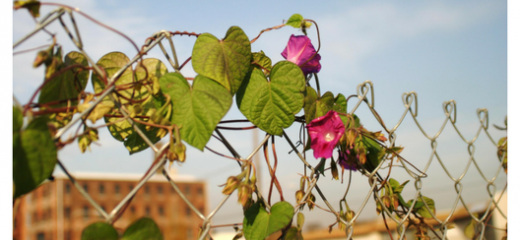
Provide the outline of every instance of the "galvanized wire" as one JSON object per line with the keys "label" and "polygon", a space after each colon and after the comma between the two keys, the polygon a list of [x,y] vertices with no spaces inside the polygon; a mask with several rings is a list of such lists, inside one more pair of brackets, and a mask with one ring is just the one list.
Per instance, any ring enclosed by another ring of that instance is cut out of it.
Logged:
{"label": "galvanized wire", "polygon": [[[470,209],[462,195],[463,186],[462,181],[473,164],[482,178],[486,182],[490,200],[482,216],[478,218],[471,216],[485,231],[484,222],[495,208],[507,220],[506,215],[498,205],[497,201],[492,197],[497,194],[495,182],[502,168],[500,166],[491,179],[488,179],[475,159],[475,142],[483,131],[494,147],[498,147],[496,142],[491,136],[488,130],[489,118],[487,109],[478,109],[477,114],[480,124],[476,134],[471,140],[467,140],[461,133],[456,124],[457,116],[456,102],[452,100],[443,103],[445,118],[439,130],[432,135],[428,135],[418,120],[418,97],[416,92],[409,92],[402,95],[404,111],[397,123],[393,127],[388,128],[375,110],[375,101],[374,86],[371,81],[365,81],[357,86],[357,101],[349,113],[353,114],[364,103],[372,113],[375,119],[388,134],[390,146],[394,146],[397,137],[396,130],[400,127],[407,116],[411,117],[424,137],[430,141],[431,153],[424,167],[420,170],[404,161],[399,161],[401,165],[412,179],[416,191],[412,200],[412,206],[418,201],[426,202],[422,193],[422,179],[426,178],[428,169],[435,159],[443,169],[453,183],[457,196],[447,218],[443,220],[436,217],[432,209],[425,205],[435,221],[441,226],[438,232],[442,239],[446,239],[448,229],[447,224],[451,220],[460,202],[469,214]],[[412,215],[412,207],[399,219],[387,208],[378,194],[374,194],[374,190],[378,188],[376,173],[380,169],[389,167],[389,162],[383,161],[371,172],[365,172],[370,188],[351,220],[347,221],[339,217],[339,212],[330,203],[322,193],[318,186],[319,175],[314,167],[308,163],[287,134],[283,131],[283,136],[298,157],[306,167],[311,170],[309,176],[309,184],[302,199],[306,199],[316,189],[328,208],[346,228],[347,239],[351,239],[356,221],[363,212],[371,196],[381,205],[389,220],[396,223],[399,239],[404,239],[408,221]],[[175,71],[179,71],[179,65],[170,32],[162,30],[150,36],[150,40],[136,56],[109,79],[107,87],[91,106],[80,114],[55,134],[54,139],[59,140],[61,136],[81,119],[89,114],[93,108],[108,96],[134,129],[157,155],[169,146],[167,144],[159,150],[134,123],[118,100],[111,95],[115,90],[115,82],[125,70],[140,59],[146,53],[158,45],[165,56]],[[449,122],[459,136],[467,145],[469,159],[462,174],[457,178],[451,175],[437,150],[437,140]],[[13,48],[32,36],[54,21],[58,19],[72,41],[85,56],[94,69],[95,74],[103,78],[104,73],[99,69],[84,50],[79,31],[71,12],[63,8],[58,8],[38,23],[35,29],[14,44]],[[148,179],[167,161],[164,153],[151,167],[150,171],[139,181],[137,185],[110,213],[106,213],[75,180],[59,160],[58,164],[82,195],[105,219],[107,223],[112,223],[114,219]],[[221,202],[206,216],[193,205],[163,168],[162,174],[192,211],[203,221],[201,228],[199,239],[205,239],[211,228],[211,220],[229,198],[230,195],[223,196]],[[243,162],[247,161],[252,164],[252,158],[270,137],[268,134],[249,155],[243,160],[217,129],[216,132],[232,155]],[[69,14],[77,36],[73,36],[60,17],[65,13]],[[168,39],[173,60],[168,54],[164,46],[161,42],[164,38]],[[305,201],[294,204],[295,215]],[[498,164],[502,165],[504,159],[500,158]],[[480,239],[484,238],[482,232]],[[256,193],[262,199],[259,192]]]}

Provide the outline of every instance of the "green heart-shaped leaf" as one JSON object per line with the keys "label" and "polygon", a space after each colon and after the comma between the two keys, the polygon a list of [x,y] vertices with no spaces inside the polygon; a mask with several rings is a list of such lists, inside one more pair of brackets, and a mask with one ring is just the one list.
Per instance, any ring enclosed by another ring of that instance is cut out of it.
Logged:
{"label": "green heart-shaped leaf", "polygon": [[151,240],[162,240],[163,237],[158,226],[153,220],[149,218],[143,217],[133,223],[127,228],[122,237],[122,240],[144,240],[142,239]]}
{"label": "green heart-shaped leaf", "polygon": [[225,88],[209,78],[199,75],[197,75],[193,81],[193,85],[191,87],[186,79],[179,73],[169,73],[162,76],[159,80],[162,92],[170,96],[173,104],[173,112],[172,123],[181,126],[180,132],[181,138],[189,144],[201,150],[204,148],[216,126],[228,111],[232,103],[232,96]]}
{"label": "green heart-shaped leaf", "polygon": [[338,93],[338,94],[334,99],[334,103],[333,110],[337,112],[344,113],[346,113],[347,106],[347,102],[346,99],[344,95],[340,93]]}
{"label": "green heart-shaped leaf", "polygon": [[304,107],[306,122],[307,123],[311,122],[314,119],[326,115],[329,111],[333,109],[334,101],[334,97],[331,92],[327,92],[318,98],[316,91],[311,87],[307,86],[306,89],[304,101],[305,101]]}
{"label": "green heart-shaped leaf", "polygon": [[33,190],[45,180],[51,176],[57,161],[57,151],[53,140],[47,125],[48,119],[44,117],[39,117],[34,119],[28,124],[27,128],[21,131],[13,131],[13,179],[15,188],[14,199]]}
{"label": "green heart-shaped leaf", "polygon": [[229,28],[224,39],[220,40],[211,34],[207,33],[200,34],[197,39],[194,46],[192,54],[192,64],[194,71],[201,75],[212,79],[219,83],[233,94],[238,90],[249,69],[251,58],[251,48],[249,39],[242,29],[236,26]]}
{"label": "green heart-shaped leaf", "polygon": [[253,60],[252,64],[255,65],[259,66],[262,68],[266,69],[267,71],[271,71],[272,65],[271,67],[272,62],[270,58],[266,56],[264,52],[262,51],[258,52],[256,52],[252,53]]}
{"label": "green heart-shaped leaf", "polygon": [[[40,93],[38,102],[41,104],[50,102],[77,98],[79,93],[84,90],[88,80],[89,72],[90,71],[78,68],[74,68],[66,71],[46,83],[42,88]],[[88,61],[82,53],[76,52],[70,52],[65,57],[64,63],[56,69],[58,71],[63,68],[75,65],[81,65],[87,67],[89,66]],[[68,103],[64,103],[55,106],[66,106]],[[77,101],[71,100],[72,102],[77,104]]]}
{"label": "green heart-shaped leaf", "polygon": [[250,121],[261,129],[270,134],[282,136],[283,128],[289,127],[294,121],[294,115],[300,111],[303,105],[303,92],[305,89],[305,79],[303,74],[299,67],[293,63],[287,61],[283,61],[274,65],[270,74],[270,81],[267,80],[264,74],[261,70],[254,68],[237,94],[236,102],[240,110]]}
{"label": "green heart-shaped leaf", "polygon": [[291,26],[295,28],[300,28],[304,20],[304,18],[299,14],[293,14],[288,20],[285,24],[286,25]]}
{"label": "green heart-shaped leaf", "polygon": [[[120,52],[112,52],[107,54],[100,58],[96,64],[104,69],[107,75],[107,80],[111,78],[117,72],[126,64],[130,61],[128,57],[124,54]],[[133,131],[131,124],[126,121],[121,121],[120,118],[112,117],[105,118],[105,122],[110,123],[115,123],[108,126],[109,131],[114,138],[119,141],[124,141]],[[105,88],[105,84],[97,74],[92,74],[91,78],[95,93],[101,93]],[[115,82],[116,86],[119,85],[132,82],[132,69],[129,67],[121,74],[119,79]],[[119,111],[113,110],[110,114],[120,115]],[[103,101],[111,101],[107,96]],[[122,100],[122,103],[127,103],[127,100]],[[128,93],[122,94],[128,96]]]}
{"label": "green heart-shaped leaf", "polygon": [[149,91],[152,90],[153,94],[155,95],[159,93],[160,89],[159,81],[158,81],[160,77],[168,72],[167,66],[158,59],[152,58],[148,58],[150,59],[145,59],[140,63],[136,65],[135,72],[137,80],[141,80],[145,78],[148,72],[147,82],[151,83],[151,89],[148,89]]}
{"label": "green heart-shaped leaf", "polygon": [[114,227],[111,225],[107,223],[103,222],[98,222],[91,224],[88,226],[82,231],[81,240],[117,240],[118,238],[118,234]]}
{"label": "green heart-shaped leaf", "polygon": [[243,222],[243,229],[244,235],[247,240],[262,240],[264,239],[273,233],[280,230],[286,226],[290,223],[294,214],[294,210],[291,204],[287,202],[283,201],[277,203],[272,206],[269,214],[265,209],[260,202],[256,203],[247,210]]}
{"label": "green heart-shaped leaf", "polygon": [[[136,65],[135,76],[134,78],[131,67],[127,68],[116,81],[115,85],[119,88],[118,92],[113,94],[114,98],[119,99],[122,104],[129,109],[133,109],[138,105],[142,110],[139,115],[151,116],[154,111],[164,105],[166,102],[159,92],[160,88],[158,83],[158,79],[167,72],[167,67],[158,59],[151,58],[144,60]],[[141,151],[149,147],[137,133],[128,121],[121,121],[121,117],[105,117],[105,122],[111,123],[108,128],[112,136],[118,141],[122,141],[131,154]],[[107,80],[111,77],[130,61],[126,55],[120,52],[112,52],[103,56],[96,64],[104,69],[107,74]],[[136,124],[153,143],[159,142],[160,138],[156,136],[158,128],[152,128],[148,131],[143,124]],[[105,88],[105,84],[97,75],[92,74],[92,82],[96,93],[102,92]],[[122,116],[118,109],[113,109],[107,114]],[[130,103],[129,99],[139,102],[134,104]],[[140,87],[136,87],[135,82],[140,82]],[[111,101],[107,96],[103,101]]]}

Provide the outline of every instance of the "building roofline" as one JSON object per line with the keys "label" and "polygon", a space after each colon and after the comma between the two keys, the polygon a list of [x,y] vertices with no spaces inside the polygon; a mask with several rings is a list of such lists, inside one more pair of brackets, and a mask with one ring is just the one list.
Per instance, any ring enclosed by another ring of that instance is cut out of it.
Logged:
{"label": "building roofline", "polygon": [[[102,180],[125,181],[138,181],[143,178],[144,174],[136,173],[119,173],[97,172],[69,172],[75,179],[80,180]],[[193,176],[189,175],[178,175],[174,173],[170,173],[170,177],[173,181],[177,182],[194,183],[201,183],[205,181],[197,179]],[[147,182],[168,182],[167,178],[161,174],[154,174]],[[68,179],[67,175],[61,171],[56,171],[53,175],[55,179]]]}

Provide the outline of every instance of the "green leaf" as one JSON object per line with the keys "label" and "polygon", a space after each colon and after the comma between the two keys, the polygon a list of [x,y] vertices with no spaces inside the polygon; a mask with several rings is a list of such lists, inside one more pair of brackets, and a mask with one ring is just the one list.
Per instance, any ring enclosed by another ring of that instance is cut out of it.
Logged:
{"label": "green leaf", "polygon": [[252,53],[252,55],[253,59],[252,64],[261,66],[263,68],[269,70],[267,71],[271,71],[272,67],[272,62],[270,58],[265,55],[263,51],[259,51],[261,52],[256,52]]}
{"label": "green leaf", "polygon": [[13,106],[13,132],[20,131],[23,125],[23,116],[22,111],[20,108]]}
{"label": "green leaf", "polygon": [[304,109],[305,113],[306,123],[310,123],[314,119],[325,115],[331,110],[333,110],[334,101],[334,97],[331,92],[327,92],[318,98],[315,90],[311,87],[307,86],[306,88],[304,102]]}
{"label": "green leaf", "polygon": [[303,236],[302,235],[301,230],[295,227],[292,227],[288,230],[287,231],[284,240],[303,240]]}
{"label": "green leaf", "polygon": [[[125,139],[124,144],[130,154],[133,154],[139,152],[148,148],[149,146],[138,133],[134,130],[132,130],[131,134]],[[141,106],[143,113],[140,115],[145,115],[151,117],[155,109],[160,109],[163,105],[167,104],[165,98],[161,94],[157,96],[151,96],[151,101],[147,101]],[[146,130],[146,126],[138,123],[136,124],[152,143],[157,143],[161,138],[157,134],[159,128],[152,127],[150,130]]]}
{"label": "green leaf", "polygon": [[325,176],[324,174],[325,168],[325,164],[326,158],[321,158],[321,159],[317,166],[315,167],[318,172],[322,174],[324,176]]}
{"label": "green leaf", "polygon": [[163,237],[159,228],[153,220],[149,218],[144,217],[139,219],[133,223],[127,228],[122,237],[121,240],[162,240]]}
{"label": "green leaf", "polygon": [[362,140],[363,143],[366,148],[367,152],[366,157],[367,157],[367,161],[364,166],[371,172],[380,164],[380,162],[384,156],[385,152],[381,145],[375,141],[370,138],[366,137],[363,137]]}
{"label": "green leaf", "polygon": [[[107,81],[126,64],[130,61],[128,57],[124,54],[120,52],[112,52],[107,54],[100,58],[96,64],[100,67],[104,69],[107,75]],[[115,123],[108,126],[109,131],[114,138],[119,141],[124,141],[133,131],[131,124],[126,121],[120,121],[120,118],[110,117],[105,118],[105,122],[110,123]],[[97,74],[92,74],[91,78],[93,86],[95,93],[101,93],[105,89],[106,85]],[[120,76],[116,82],[116,86],[132,82],[133,81],[132,74],[132,70],[129,66]],[[124,91],[118,91],[128,97],[128,93],[123,93]],[[128,103],[128,100],[122,100],[121,103]],[[109,101],[111,100],[107,97],[102,101]],[[119,114],[115,109],[112,113]]]}
{"label": "green leaf", "polygon": [[[135,74],[134,78],[131,67],[127,68],[116,81],[114,85],[125,88],[116,92],[123,97],[118,97],[116,93],[113,94],[114,98],[119,99],[124,106],[129,109],[135,109],[138,105],[142,110],[139,115],[151,116],[155,110],[163,106],[166,102],[160,93],[159,78],[168,72],[165,65],[158,59],[151,58],[144,60],[136,65]],[[122,141],[131,154],[141,151],[149,147],[137,133],[128,121],[121,121],[121,117],[105,117],[105,122],[112,123],[108,128],[112,136],[118,141]],[[126,55],[120,52],[112,52],[103,56],[96,64],[105,70],[107,74],[107,79],[111,78],[127,64],[130,60]],[[154,128],[147,130],[143,124],[136,124],[153,143],[159,142],[160,138],[156,136],[158,129]],[[94,73],[91,79],[96,93],[102,92],[106,87],[104,82]],[[122,115],[118,109],[114,108],[106,114],[117,115]],[[110,107],[111,100],[107,97],[100,103]],[[134,104],[130,103],[129,99],[140,102]],[[141,84],[135,84],[142,80]]]}
{"label": "green leaf", "polygon": [[305,89],[305,79],[299,67],[293,63],[287,61],[283,61],[274,65],[270,74],[270,81],[268,81],[262,71],[256,68],[252,70],[250,77],[245,82],[237,94],[236,102],[239,108],[246,118],[261,129],[270,134],[281,136],[284,128],[291,126],[294,121],[294,115],[300,111],[303,105],[303,95],[302,93]]}
{"label": "green leaf", "polygon": [[291,26],[295,28],[300,28],[302,23],[304,19],[301,14],[293,14],[285,24]]}
{"label": "green leaf", "polygon": [[[60,74],[45,84],[42,88],[40,93],[38,102],[41,104],[57,101],[77,98],[80,92],[84,90],[88,81],[89,73],[90,71],[78,68],[72,68]],[[88,62],[85,56],[81,53],[72,51],[68,53],[65,57],[63,65],[57,67],[56,72],[66,67],[74,65],[81,65],[87,67],[89,66]],[[52,105],[55,107],[60,107],[67,106],[67,102],[62,104]],[[71,100],[72,104],[77,106],[77,100]]]}
{"label": "green leaf", "polygon": [[35,0],[30,0],[26,1],[14,1],[14,9],[17,10],[21,8],[25,8],[28,9],[29,13],[35,18],[39,17],[40,2]]}
{"label": "green leaf", "polygon": [[465,236],[471,239],[473,239],[475,236],[475,221],[473,220],[471,220],[469,224],[465,227],[464,232]]}
{"label": "green leaf", "polygon": [[[167,66],[158,59],[152,58],[147,58],[149,59],[144,59],[141,63],[137,64],[135,69],[136,79],[141,80],[146,78],[146,81],[152,84],[151,89],[154,95],[156,95],[159,93],[160,89],[159,81],[160,77],[168,72]],[[148,74],[146,77],[146,73]]]}
{"label": "green leaf", "polygon": [[294,214],[294,210],[291,204],[287,202],[283,201],[275,204],[271,207],[270,213],[267,212],[260,202],[258,202],[253,205],[246,211],[245,216],[243,222],[243,230],[245,238],[249,240],[262,240],[275,232],[279,231],[290,223]]}
{"label": "green leaf", "polygon": [[25,130],[13,132],[13,179],[15,187],[14,199],[33,190],[45,180],[51,176],[57,161],[57,151],[47,125],[48,119],[44,117],[39,117],[34,119],[30,122]]}
{"label": "green leaf", "polygon": [[392,188],[393,193],[401,193],[403,191],[404,187],[409,181],[409,180],[406,181],[401,184],[399,182],[392,178],[390,178],[389,182]]}
{"label": "green leaf", "polygon": [[251,59],[251,49],[250,42],[248,38],[241,28],[234,26],[229,28],[223,40],[220,40],[211,34],[205,33],[199,35],[195,43],[192,54],[192,63],[194,71],[203,76],[213,79],[224,87],[233,94],[237,91],[249,70]]}
{"label": "green leaf", "polygon": [[[433,216],[428,210],[426,206],[423,206],[415,212],[426,218],[433,218]],[[430,198],[423,196],[422,196],[426,203],[426,204],[435,216],[436,213],[434,201]],[[420,201],[420,197],[417,201],[419,202]]]}
{"label": "green leaf", "polygon": [[338,94],[334,99],[334,105],[332,110],[336,111],[337,112],[346,113],[347,106],[347,102],[346,99],[344,95],[340,93],[338,93]]}
{"label": "green leaf", "polygon": [[82,231],[81,240],[117,240],[118,238],[118,234],[114,227],[111,225],[107,223],[103,222],[98,222],[91,224],[88,226]]}
{"label": "green leaf", "polygon": [[179,73],[167,73],[159,80],[162,92],[169,95],[173,104],[173,114],[172,123],[181,126],[180,133],[183,140],[202,151],[204,148],[216,126],[228,111],[232,103],[232,96],[227,90],[216,82],[204,76],[197,75],[193,81],[193,85],[191,87],[186,79]]}

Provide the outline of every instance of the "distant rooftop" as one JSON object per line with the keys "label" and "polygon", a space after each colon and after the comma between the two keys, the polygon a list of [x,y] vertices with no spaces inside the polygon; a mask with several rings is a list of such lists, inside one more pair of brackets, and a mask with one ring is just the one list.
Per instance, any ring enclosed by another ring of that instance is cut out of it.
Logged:
{"label": "distant rooftop", "polygon": [[[139,181],[144,175],[144,173],[119,173],[97,172],[74,172],[68,171],[75,179],[82,180],[99,180],[134,181]],[[178,175],[175,168],[171,168],[169,175],[171,179],[177,182],[202,182],[203,180],[198,179],[193,176],[189,175]],[[164,175],[155,173],[147,182],[166,182],[168,181]],[[68,178],[64,172],[57,168],[53,174],[56,179],[64,179]]]}

